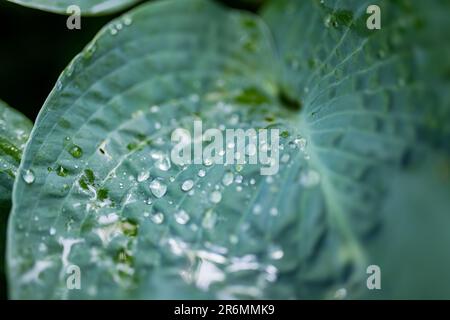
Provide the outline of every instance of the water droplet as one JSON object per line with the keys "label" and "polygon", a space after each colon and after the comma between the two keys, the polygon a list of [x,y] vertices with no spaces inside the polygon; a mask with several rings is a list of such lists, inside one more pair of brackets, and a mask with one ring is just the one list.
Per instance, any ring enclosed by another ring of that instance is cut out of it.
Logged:
{"label": "water droplet", "polygon": [[294,141],[295,145],[297,145],[301,151],[305,151],[307,143],[307,140],[304,138],[296,138]]}
{"label": "water droplet", "polygon": [[49,233],[51,235],[55,235],[56,233],[56,232],[55,228],[51,227],[53,228],[50,228]]}
{"label": "water droplet", "polygon": [[290,155],[286,153],[284,154],[283,154],[281,158],[281,162],[286,163],[289,161],[290,157]]}
{"label": "water droplet", "polygon": [[32,184],[35,180],[35,176],[33,171],[30,169],[26,170],[25,170],[22,176],[23,180],[28,184]]}
{"label": "water droplet", "polygon": [[79,158],[83,155],[83,151],[82,148],[76,145],[75,145],[70,148],[69,153],[75,158]]}
{"label": "water droplet", "polygon": [[202,221],[202,226],[207,229],[212,229],[214,226],[216,222],[216,216],[214,212],[210,209],[205,213],[205,215]]}
{"label": "water droplet", "polygon": [[164,215],[160,212],[156,212],[158,213],[154,213],[151,217],[152,222],[154,222],[156,224],[161,224],[164,220]]}
{"label": "water droplet", "polygon": [[164,196],[167,190],[167,186],[164,183],[157,179],[156,179],[152,181],[149,186],[151,191],[155,197],[160,198]]}
{"label": "water droplet", "polygon": [[201,169],[198,171],[198,176],[200,177],[204,177],[206,174],[205,170]]}
{"label": "water droplet", "polygon": [[141,172],[140,172],[137,178],[137,181],[140,182],[146,181],[150,176],[150,172],[148,171],[143,171]]}
{"label": "water droplet", "polygon": [[278,246],[271,246],[269,249],[269,257],[272,259],[277,260],[281,259],[284,255],[284,253],[282,249]]}
{"label": "water droplet", "polygon": [[254,143],[250,143],[246,146],[245,153],[245,154],[249,156],[253,156],[255,155],[257,151],[256,149],[257,149]]}
{"label": "water droplet", "polygon": [[168,171],[171,167],[171,162],[168,156],[162,156],[161,159],[160,157],[156,163],[157,168],[161,170],[162,171]]}
{"label": "water droplet", "polygon": [[132,24],[132,18],[129,16],[125,16],[123,20],[124,25],[128,26]]}
{"label": "water droplet", "polygon": [[337,290],[336,291],[334,295],[334,298],[340,300],[345,299],[347,295],[347,290],[345,288],[341,288]]}
{"label": "water droplet", "polygon": [[300,184],[308,188],[316,186],[320,181],[320,174],[314,170],[310,169],[302,172],[301,171],[300,178]]}
{"label": "water droplet", "polygon": [[261,205],[257,204],[255,204],[253,208],[253,212],[255,215],[259,215],[261,213],[262,209]]}
{"label": "water droplet", "polygon": [[155,113],[159,112],[159,106],[155,105],[154,105],[150,107],[150,111],[151,113]]}
{"label": "water droplet", "polygon": [[206,158],[204,161],[204,165],[207,166],[211,166],[213,162],[212,161],[210,158]]}
{"label": "water droplet", "polygon": [[252,178],[251,180],[250,178],[250,184],[253,185],[256,183],[256,180]]}
{"label": "water droplet", "polygon": [[278,214],[278,209],[276,207],[272,207],[270,210],[270,215],[275,216],[279,215]]}
{"label": "water droplet", "polygon": [[187,180],[182,183],[181,188],[183,191],[187,191],[191,190],[194,184],[193,180]]}
{"label": "water droplet", "polygon": [[232,172],[226,172],[223,177],[222,182],[225,186],[226,186],[230,185],[233,181],[234,176]]}
{"label": "water droplet", "polygon": [[237,175],[235,179],[235,182],[238,184],[242,183],[243,179],[243,176],[241,175]]}
{"label": "water droplet", "polygon": [[222,198],[222,194],[218,191],[213,191],[210,196],[210,201],[213,203],[218,203],[220,202]]}
{"label": "water droplet", "polygon": [[190,218],[186,211],[182,210],[180,210],[176,212],[174,216],[176,222],[183,225],[187,223],[188,222]]}

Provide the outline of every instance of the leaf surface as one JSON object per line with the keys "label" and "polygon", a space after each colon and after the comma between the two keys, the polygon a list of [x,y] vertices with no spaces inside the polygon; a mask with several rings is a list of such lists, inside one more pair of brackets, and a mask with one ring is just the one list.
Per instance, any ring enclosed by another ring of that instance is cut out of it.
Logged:
{"label": "leaf surface", "polygon": [[1,297],[5,296],[6,286],[4,286],[4,263],[5,250],[7,222],[8,217],[11,206],[11,197],[13,185],[20,161],[23,149],[26,143],[32,127],[32,122],[22,114],[6,105],[4,102],[0,101],[0,238],[0,251],[1,257],[0,261],[1,287]]}
{"label": "leaf surface", "polygon": [[[69,0],[56,0],[58,1],[50,0],[8,0],[8,1],[31,8],[62,14],[68,14],[67,10],[71,6],[75,5],[79,7],[81,11],[81,15],[85,15],[89,16],[113,13],[124,9],[138,2],[140,0],[79,0],[75,1]],[[72,9],[70,13],[73,13]]]}
{"label": "leaf surface", "polygon": [[[383,2],[385,24],[379,32],[365,29],[367,3],[359,1],[273,1],[262,11],[262,18],[247,13],[229,10],[209,1],[162,1],[145,5],[108,24],[63,73],[39,115],[20,170],[33,175],[33,182],[17,179],[9,243],[9,266],[12,298],[311,298],[364,297],[366,269],[375,257],[384,257],[376,247],[389,244],[392,239],[382,235],[392,213],[391,201],[408,208],[400,195],[389,201],[393,186],[391,177],[399,175],[415,176],[428,155],[439,155],[448,166],[448,92],[448,78],[432,63],[437,56],[448,67],[445,45],[437,51],[436,40],[426,36],[435,26],[418,23],[429,19],[429,11]],[[171,134],[177,127],[191,131],[195,120],[202,120],[203,128],[263,128],[280,129],[280,169],[275,176],[261,176],[261,165],[242,165],[194,164],[178,165],[170,162]],[[67,289],[67,268],[74,264],[81,269],[81,290]],[[448,206],[448,200],[439,197],[435,209]],[[448,191],[448,177],[442,185]],[[436,209],[438,217],[445,213]]]}

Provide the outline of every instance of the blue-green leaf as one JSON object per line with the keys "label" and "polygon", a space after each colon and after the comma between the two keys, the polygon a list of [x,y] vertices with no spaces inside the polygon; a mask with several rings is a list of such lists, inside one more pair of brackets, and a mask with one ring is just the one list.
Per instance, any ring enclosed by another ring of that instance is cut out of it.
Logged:
{"label": "blue-green leaf", "polygon": [[[431,12],[445,12],[438,4],[427,11],[399,3],[382,2],[383,29],[370,31],[365,26],[367,4],[360,1],[271,1],[260,16],[231,10],[207,0],[171,1],[149,3],[108,24],[64,71],[40,113],[20,167],[23,178],[16,181],[8,254],[12,298],[331,298],[371,296],[366,286],[366,267],[378,263],[388,275],[396,271],[379,249],[397,240],[388,233],[395,220],[387,219],[410,207],[398,188],[438,165],[448,168],[448,74],[448,48],[440,42],[441,36],[429,37],[444,20],[430,20]],[[177,127],[192,130],[195,120],[202,120],[203,128],[280,129],[280,158],[278,174],[266,177],[260,174],[261,165],[177,164],[170,162],[171,134]],[[432,218],[442,218],[449,199],[436,194]],[[67,283],[72,265],[79,266],[81,289],[71,289]],[[421,295],[392,285],[384,297]],[[400,229],[409,237],[414,237],[415,224]],[[443,192],[449,191],[448,176],[438,183]],[[419,203],[428,204],[431,197],[414,193]],[[443,283],[438,297],[448,296],[449,287]],[[434,61],[440,61],[444,67],[437,68]]]}
{"label": "blue-green leaf", "polygon": [[[28,7],[60,14],[68,14],[68,8],[75,5],[79,7],[81,11],[80,13],[87,16],[105,14],[111,13],[122,10],[140,1],[141,0],[78,0],[76,1],[70,0],[7,0],[27,7]],[[71,13],[73,13],[71,9]]]}
{"label": "blue-green leaf", "polygon": [[20,161],[23,149],[26,143],[32,127],[31,121],[17,111],[7,106],[4,102],[0,101],[0,256],[0,279],[1,277],[0,294],[2,297],[5,295],[6,289],[4,269],[5,261],[4,263],[7,222],[8,217],[11,206],[11,197],[13,185]]}

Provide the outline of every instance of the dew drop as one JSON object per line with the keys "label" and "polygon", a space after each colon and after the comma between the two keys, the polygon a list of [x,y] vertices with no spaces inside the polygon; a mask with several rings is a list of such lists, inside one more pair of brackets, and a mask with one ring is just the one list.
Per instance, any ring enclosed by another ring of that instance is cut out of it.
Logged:
{"label": "dew drop", "polygon": [[241,175],[237,175],[235,179],[235,181],[237,184],[241,184],[243,180],[243,176]]}
{"label": "dew drop", "polygon": [[305,151],[307,143],[307,140],[304,138],[296,138],[294,141],[295,145],[297,145],[301,151]]}
{"label": "dew drop", "polygon": [[211,166],[212,164],[212,160],[210,158],[206,158],[204,161],[204,165],[207,166]]}
{"label": "dew drop", "polygon": [[156,224],[161,224],[164,220],[164,215],[160,212],[156,212],[158,213],[154,213],[151,217],[152,222],[154,222]]}
{"label": "dew drop", "polygon": [[56,233],[56,232],[55,228],[51,227],[53,228],[50,228],[49,233],[51,235],[55,235]]}
{"label": "dew drop", "polygon": [[186,211],[182,210],[180,210],[176,212],[174,216],[175,217],[175,221],[179,224],[183,224],[182,225],[186,224],[189,220],[190,218]]}
{"label": "dew drop", "polygon": [[148,171],[143,171],[141,172],[140,172],[137,178],[137,181],[140,182],[146,181],[150,176],[150,172]]}
{"label": "dew drop", "polygon": [[128,26],[132,24],[132,18],[128,16],[125,16],[123,20],[124,25]]}
{"label": "dew drop", "polygon": [[300,184],[308,188],[316,186],[320,181],[320,175],[317,171],[310,169],[309,170],[301,172],[300,177]]}
{"label": "dew drop", "polygon": [[287,153],[286,153],[284,154],[283,154],[281,158],[281,162],[286,163],[289,161],[290,157],[291,156]]}
{"label": "dew drop", "polygon": [[183,182],[181,186],[181,189],[186,192],[187,191],[191,190],[194,184],[193,180],[187,180]]}
{"label": "dew drop", "polygon": [[337,290],[336,291],[334,295],[334,298],[340,300],[345,299],[347,295],[347,290],[345,288],[341,288]]}
{"label": "dew drop", "polygon": [[282,249],[278,246],[271,246],[269,249],[269,257],[274,260],[278,260],[282,258],[284,255],[284,253]]}
{"label": "dew drop", "polygon": [[76,145],[75,145],[70,148],[69,153],[75,158],[79,158],[83,155],[83,151],[82,148]]}
{"label": "dew drop", "polygon": [[198,171],[198,176],[201,177],[205,177],[206,173],[205,170],[201,169]]}
{"label": "dew drop", "polygon": [[230,185],[233,181],[234,176],[232,172],[226,172],[223,177],[222,182],[225,186],[226,186]]}
{"label": "dew drop", "polygon": [[261,213],[262,209],[261,205],[257,204],[255,206],[254,204],[253,211],[253,212],[255,215],[259,215]]}
{"label": "dew drop", "polygon": [[167,186],[164,183],[157,179],[156,179],[152,181],[149,186],[151,191],[155,197],[160,198],[164,196],[167,190]]}
{"label": "dew drop", "polygon": [[215,226],[216,220],[216,216],[214,212],[210,209],[205,213],[205,215],[202,221],[202,226],[207,229],[211,229]]}
{"label": "dew drop", "polygon": [[171,168],[171,164],[170,159],[166,156],[162,156],[156,163],[157,168],[161,170],[162,171],[167,171]]}
{"label": "dew drop", "polygon": [[276,207],[272,207],[270,210],[270,215],[275,216],[279,215],[278,214],[278,209]]}
{"label": "dew drop", "polygon": [[218,191],[213,191],[210,196],[210,200],[212,203],[216,203],[216,204],[220,202],[222,198],[222,194]]}
{"label": "dew drop", "polygon": [[35,180],[35,176],[33,171],[30,169],[27,170],[26,169],[22,176],[23,180],[28,184],[32,184]]}

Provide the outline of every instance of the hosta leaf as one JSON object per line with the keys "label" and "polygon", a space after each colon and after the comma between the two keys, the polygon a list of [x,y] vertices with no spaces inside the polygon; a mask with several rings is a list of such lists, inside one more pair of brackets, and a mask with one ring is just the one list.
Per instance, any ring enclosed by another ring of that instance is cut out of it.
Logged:
{"label": "hosta leaf", "polygon": [[42,10],[62,14],[67,14],[68,7],[75,5],[79,7],[81,11],[81,15],[95,15],[112,13],[126,8],[138,2],[140,0],[79,0],[75,1],[69,0],[56,0],[58,1],[50,0],[7,0],[24,6]]}
{"label": "hosta leaf", "polygon": [[[383,30],[365,30],[366,4],[359,1],[273,1],[263,12],[264,20],[250,14],[225,9],[209,0],[155,2],[141,7],[105,27],[63,73],[39,115],[20,169],[24,179],[17,179],[9,242],[9,267],[12,298],[329,298],[346,292],[352,297],[366,296],[365,269],[380,254],[376,244],[388,245],[392,239],[383,234],[395,210],[408,207],[391,178],[415,180],[426,154],[445,159],[448,111],[448,99],[441,93],[446,86],[438,68],[432,68],[431,49],[424,50],[420,43],[427,28],[417,29],[416,12],[426,16],[426,12],[382,2],[390,12]],[[168,157],[173,147],[170,137],[175,128],[191,129],[195,120],[202,120],[204,128],[268,128],[280,131],[280,168],[276,176],[261,176],[260,165],[175,165]],[[66,282],[71,264],[81,269],[81,290],[70,290]],[[436,196],[435,215],[442,216],[446,199]],[[443,179],[443,190],[448,190],[448,180]]]}
{"label": "hosta leaf", "polygon": [[2,296],[5,289],[4,285],[4,260],[6,237],[6,232],[7,220],[11,205],[11,197],[13,184],[20,161],[22,152],[32,127],[31,121],[17,111],[7,106],[4,102],[0,101],[0,238],[0,250],[1,258],[0,260],[1,288]]}

